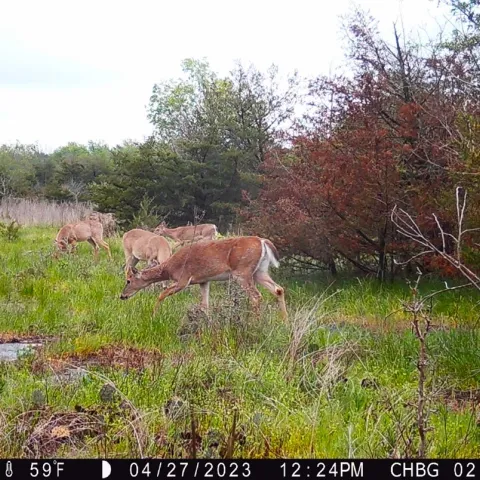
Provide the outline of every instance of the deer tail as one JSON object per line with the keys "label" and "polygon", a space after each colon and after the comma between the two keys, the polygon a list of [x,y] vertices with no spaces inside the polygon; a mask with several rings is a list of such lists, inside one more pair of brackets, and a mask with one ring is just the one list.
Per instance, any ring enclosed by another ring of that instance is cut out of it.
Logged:
{"label": "deer tail", "polygon": [[275,268],[278,268],[280,259],[278,251],[274,245],[271,241],[267,239],[263,239],[263,242],[266,248],[267,255],[270,261]]}

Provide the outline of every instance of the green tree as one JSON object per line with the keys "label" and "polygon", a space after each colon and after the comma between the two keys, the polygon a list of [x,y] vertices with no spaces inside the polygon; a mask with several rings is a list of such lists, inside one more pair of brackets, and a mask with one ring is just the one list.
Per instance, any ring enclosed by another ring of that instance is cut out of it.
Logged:
{"label": "green tree", "polygon": [[189,206],[193,204],[194,178],[188,170],[188,163],[180,161],[177,155],[169,147],[151,139],[142,144],[130,144],[114,149],[112,153],[114,166],[111,173],[102,175],[89,187],[91,198],[99,207],[103,211],[114,212],[119,221],[129,226],[132,222],[140,207],[141,203],[144,199],[151,200],[148,204],[155,208],[161,216],[168,214],[179,221],[187,222],[186,213]]}
{"label": "green tree", "polygon": [[17,144],[13,146],[4,145],[0,146],[0,198],[7,195],[24,196],[30,195],[35,184],[35,177],[34,160],[41,154],[35,145],[27,145]]}
{"label": "green tree", "polygon": [[82,145],[72,142],[63,147],[58,148],[51,156],[51,160],[53,164],[54,173],[50,181],[48,192],[49,196],[56,198],[69,198],[77,201],[81,199],[86,200],[86,196],[88,189],[88,185],[95,181],[101,176],[105,177],[112,172],[113,166],[112,155],[108,146],[91,142],[86,145]]}
{"label": "green tree", "polygon": [[244,189],[254,196],[260,183],[258,168],[263,162],[267,151],[274,144],[278,129],[292,118],[295,104],[298,98],[298,78],[294,76],[288,79],[286,88],[280,89],[277,70],[273,67],[265,76],[252,67],[246,69],[239,63],[227,78],[219,78],[210,68],[207,62],[188,59],[181,64],[186,78],[161,83],[154,86],[149,107],[149,119],[155,127],[155,135],[158,140],[167,144],[178,156],[192,176],[193,194],[193,205],[204,212],[207,219],[217,221],[221,227],[234,220],[236,208],[241,200]]}

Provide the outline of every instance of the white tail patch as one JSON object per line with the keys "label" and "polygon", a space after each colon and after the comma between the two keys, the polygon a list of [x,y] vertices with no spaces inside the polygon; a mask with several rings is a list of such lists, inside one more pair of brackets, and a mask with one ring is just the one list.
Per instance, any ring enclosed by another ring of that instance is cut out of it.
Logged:
{"label": "white tail patch", "polygon": [[273,266],[274,268],[278,268],[280,264],[279,265],[279,261],[276,258],[273,252],[266,242],[262,240],[262,244],[263,244],[267,254],[269,261]]}
{"label": "white tail patch", "polygon": [[271,263],[275,269],[279,267],[279,263],[270,247],[267,244],[263,238],[261,241],[262,249],[262,253],[259,262],[255,271],[268,272],[268,269]]}

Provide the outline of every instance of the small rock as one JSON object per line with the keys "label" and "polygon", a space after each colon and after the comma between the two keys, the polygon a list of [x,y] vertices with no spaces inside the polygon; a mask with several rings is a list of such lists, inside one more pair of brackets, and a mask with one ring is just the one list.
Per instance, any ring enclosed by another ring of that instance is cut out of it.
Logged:
{"label": "small rock", "polygon": [[208,443],[208,447],[211,448],[218,448],[218,447],[221,443],[223,439],[223,437],[220,431],[213,429],[212,429],[207,432],[206,438]]}
{"label": "small rock", "polygon": [[264,415],[262,413],[256,412],[253,417],[253,424],[254,422],[257,426],[260,425],[263,420]]}
{"label": "small rock", "polygon": [[362,380],[361,384],[362,388],[371,389],[378,389],[379,386],[376,380],[374,379],[370,379],[366,378]]}
{"label": "small rock", "polygon": [[100,390],[99,395],[101,401],[105,403],[111,403],[115,400],[115,396],[116,390],[112,385],[108,384],[104,384]]}
{"label": "small rock", "polygon": [[185,415],[187,411],[187,404],[183,400],[178,397],[174,396],[174,397],[166,402],[164,407],[165,415],[171,419],[176,419],[180,417]]}
{"label": "small rock", "polygon": [[32,400],[33,404],[36,408],[40,408],[44,407],[46,403],[46,399],[45,394],[43,391],[37,389],[33,391],[32,396]]}
{"label": "small rock", "polygon": [[52,429],[51,433],[51,437],[57,439],[67,438],[70,437],[70,431],[68,427],[64,426],[57,426]]}

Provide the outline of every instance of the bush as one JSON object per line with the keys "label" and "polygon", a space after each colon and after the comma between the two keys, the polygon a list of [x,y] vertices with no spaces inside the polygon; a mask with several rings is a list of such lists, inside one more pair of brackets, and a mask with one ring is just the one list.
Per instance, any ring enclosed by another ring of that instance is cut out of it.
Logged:
{"label": "bush", "polygon": [[132,227],[134,228],[138,228],[147,230],[151,230],[157,226],[159,222],[157,215],[157,209],[152,206],[154,200],[145,196],[141,202],[139,208],[138,212],[133,216]]}
{"label": "bush", "polygon": [[18,239],[20,235],[20,230],[21,226],[14,220],[12,220],[8,223],[0,222],[0,235],[8,241],[14,241]]}

